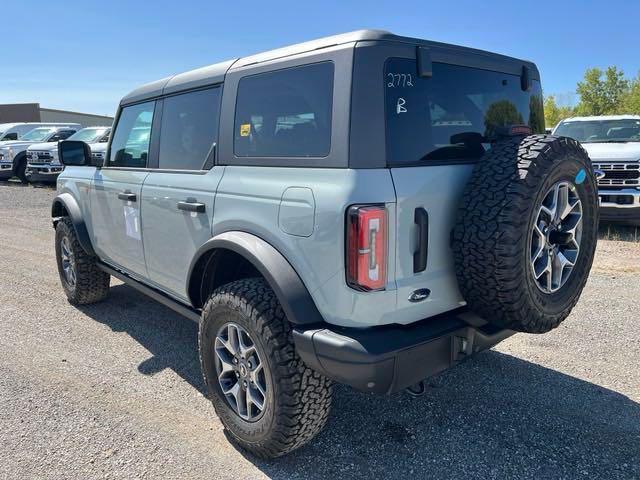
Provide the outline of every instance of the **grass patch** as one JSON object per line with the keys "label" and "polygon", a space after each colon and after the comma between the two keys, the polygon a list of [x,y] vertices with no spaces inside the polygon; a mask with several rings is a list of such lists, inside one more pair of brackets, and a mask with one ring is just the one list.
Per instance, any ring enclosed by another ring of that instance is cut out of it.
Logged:
{"label": "grass patch", "polygon": [[599,239],[617,241],[640,242],[640,227],[632,226],[617,225],[608,223],[603,223],[601,222],[599,226]]}

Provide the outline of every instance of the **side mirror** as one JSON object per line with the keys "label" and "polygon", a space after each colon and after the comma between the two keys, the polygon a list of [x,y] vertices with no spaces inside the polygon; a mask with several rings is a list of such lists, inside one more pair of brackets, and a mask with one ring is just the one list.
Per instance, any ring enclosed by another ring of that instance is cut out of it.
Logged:
{"label": "side mirror", "polygon": [[80,141],[72,141],[66,140],[58,143],[58,156],[60,163],[66,166],[91,166],[91,153],[89,145],[87,143]]}

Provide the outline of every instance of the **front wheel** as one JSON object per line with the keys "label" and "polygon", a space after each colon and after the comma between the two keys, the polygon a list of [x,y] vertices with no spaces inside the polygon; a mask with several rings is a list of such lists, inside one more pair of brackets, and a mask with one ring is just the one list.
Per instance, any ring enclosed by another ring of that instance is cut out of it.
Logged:
{"label": "front wheel", "polygon": [[294,349],[291,328],[279,303],[270,287],[260,277],[232,282],[219,288],[209,297],[203,311],[199,334],[199,353],[205,382],[217,414],[225,427],[240,447],[262,458],[272,458],[286,454],[309,442],[324,427],[329,414],[332,392],[331,383],[327,378],[306,367]]}
{"label": "front wheel", "polygon": [[64,217],[56,224],[55,247],[58,270],[61,282],[66,295],[70,302],[78,305],[94,303],[103,300],[108,294],[111,276],[98,268],[95,257],[86,253],[77,239],[73,225],[69,217]]}
{"label": "front wheel", "polygon": [[28,183],[28,179],[26,175],[26,169],[27,161],[25,156],[19,156],[15,161],[14,171],[14,175],[23,183]]}

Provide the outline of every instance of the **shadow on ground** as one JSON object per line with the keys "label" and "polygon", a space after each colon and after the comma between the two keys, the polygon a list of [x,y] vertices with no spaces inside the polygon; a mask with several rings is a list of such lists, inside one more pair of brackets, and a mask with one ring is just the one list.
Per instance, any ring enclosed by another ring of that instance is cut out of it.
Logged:
{"label": "shadow on ground", "polygon": [[[331,419],[325,430],[308,446],[284,458],[268,462],[244,455],[268,476],[279,479],[304,478],[529,478],[640,478],[640,405],[619,393],[512,356],[490,351],[430,380],[426,396],[413,398],[403,394],[387,397],[364,395],[345,387],[337,386]],[[138,366],[140,373],[147,375],[169,368],[198,390],[204,392],[197,357],[197,326],[123,284],[112,288],[109,302],[81,308],[86,314],[117,332],[126,332],[153,355]],[[216,448],[212,446],[211,455],[216,455]]]}

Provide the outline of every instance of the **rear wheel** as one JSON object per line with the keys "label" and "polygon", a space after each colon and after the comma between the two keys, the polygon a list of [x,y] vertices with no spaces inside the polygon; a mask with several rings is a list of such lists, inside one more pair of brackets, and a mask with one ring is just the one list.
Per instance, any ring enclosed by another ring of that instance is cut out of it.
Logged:
{"label": "rear wheel", "polygon": [[530,137],[509,139],[498,143],[486,153],[475,169],[462,199],[453,236],[453,247],[460,290],[468,305],[489,321],[504,328],[533,333],[543,333],[559,325],[568,315],[579,298],[591,268],[597,240],[598,211],[596,181],[588,155],[578,143],[568,138],[534,134]]}
{"label": "rear wheel", "polygon": [[272,290],[261,278],[254,278],[232,282],[217,289],[209,298],[203,311],[199,334],[199,351],[204,378],[215,410],[223,424],[238,445],[258,456],[265,458],[281,456],[309,442],[325,426],[330,410],[332,387],[329,379],[306,367],[294,349],[290,325]]}

